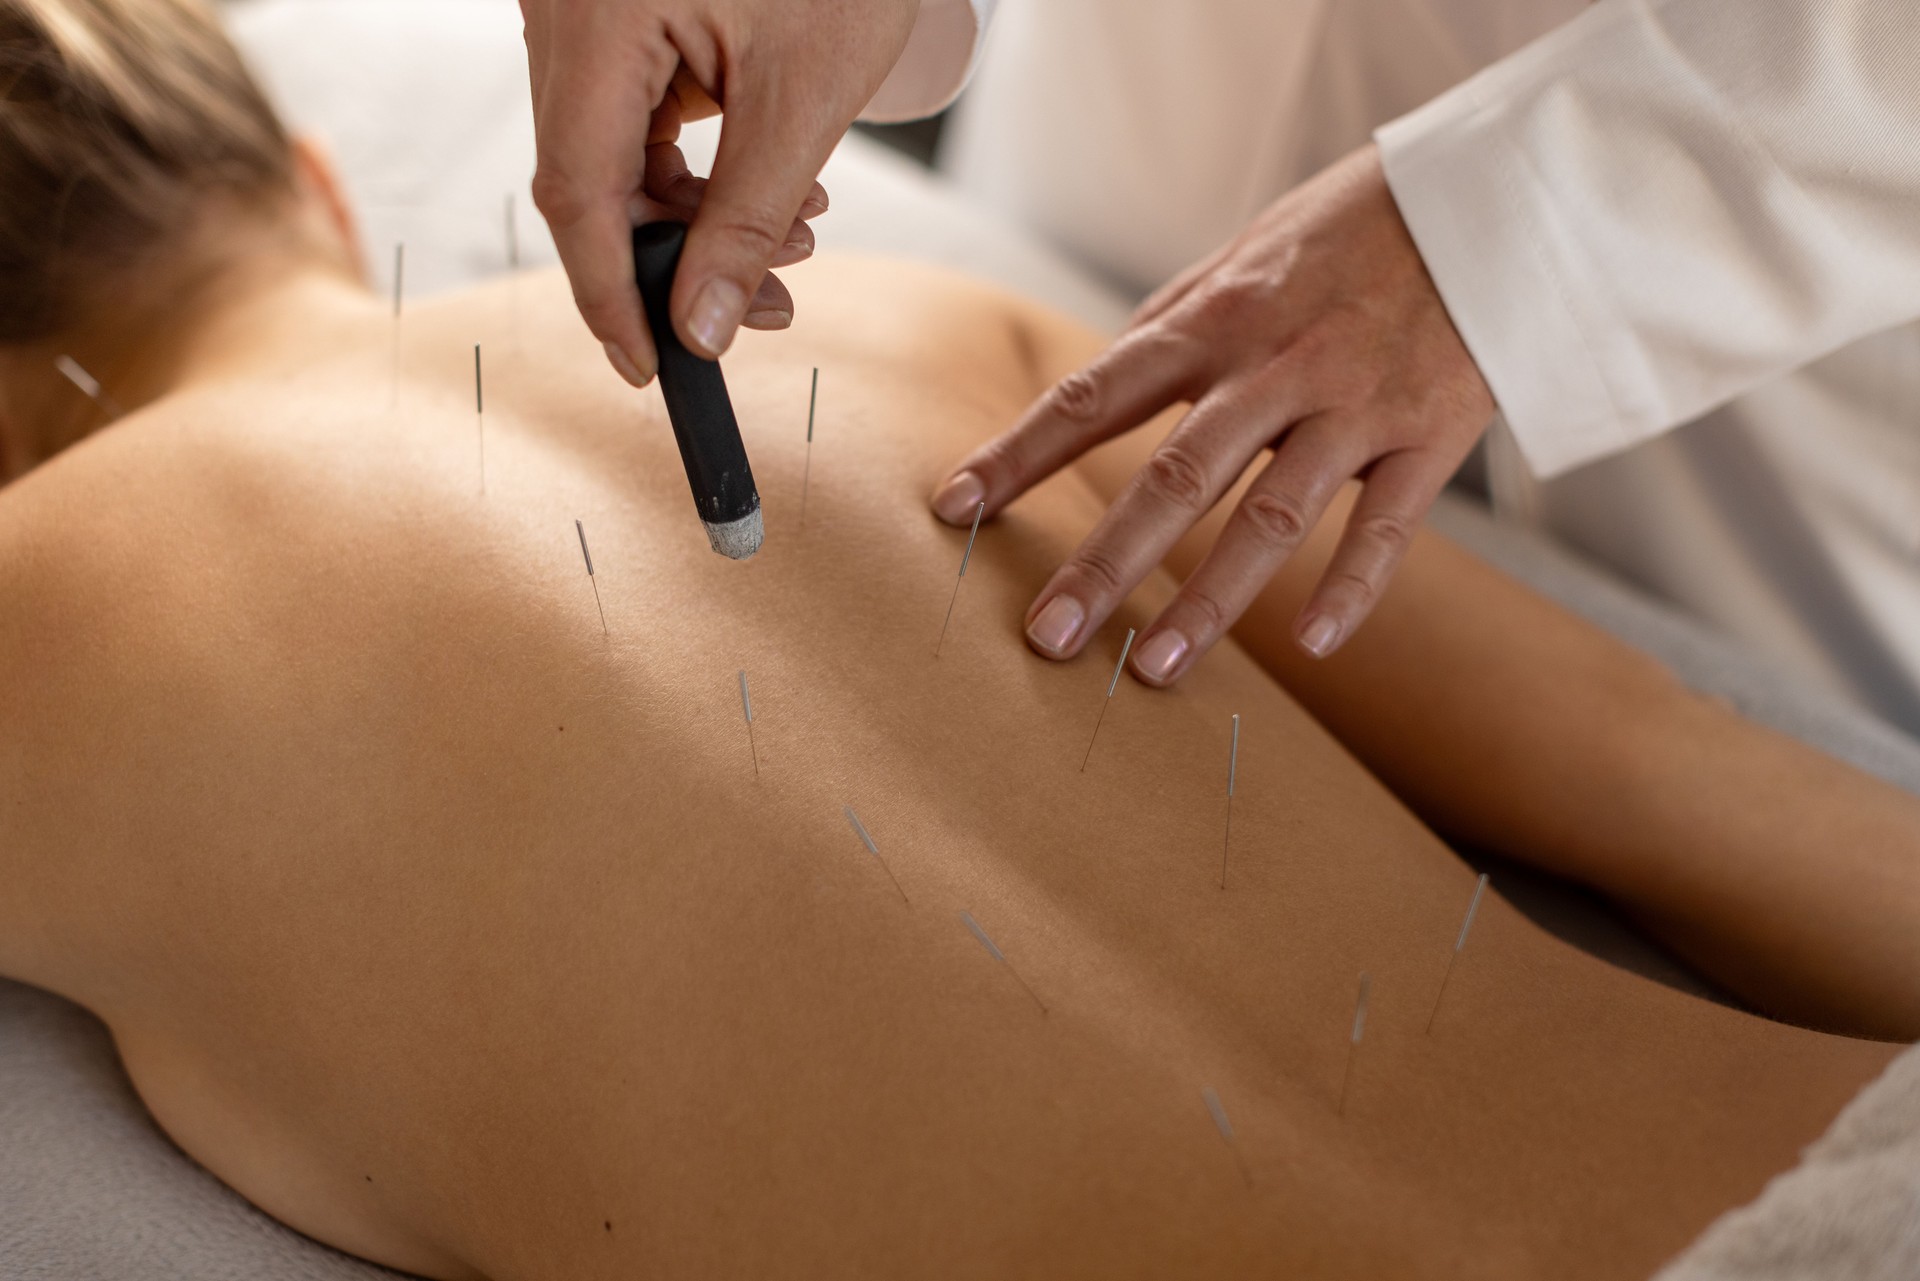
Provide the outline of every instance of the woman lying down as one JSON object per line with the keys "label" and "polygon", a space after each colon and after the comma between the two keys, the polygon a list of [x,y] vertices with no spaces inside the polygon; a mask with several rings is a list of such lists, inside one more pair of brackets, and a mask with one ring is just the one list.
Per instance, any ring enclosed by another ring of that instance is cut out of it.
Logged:
{"label": "woman lying down", "polygon": [[[624,388],[578,325],[558,274],[411,308],[400,336],[354,269],[351,232],[323,165],[289,146],[209,19],[189,0],[0,0],[0,421],[10,476],[0,515],[0,973],[64,994],[106,1020],[139,1093],[177,1144],[268,1213],[336,1248],[432,1278],[995,1276],[1646,1277],[1723,1211],[1753,1198],[1920,1029],[1920,803],[1682,691],[1646,661],[1428,536],[1367,630],[1324,667],[1297,662],[1286,625],[1326,553],[1318,546],[1176,692],[1121,682],[1086,758],[1121,636],[1066,666],[1037,661],[1021,642],[1021,609],[1138,461],[1110,453],[981,530],[939,658],[933,653],[964,540],[925,509],[941,470],[1095,349],[1095,338],[1019,300],[902,264],[826,261],[801,271],[793,332],[743,343],[728,370],[769,507],[766,550],[742,566],[706,549],[657,397]],[[1490,894],[1440,995],[1475,878],[1426,824],[1601,888],[1758,1013],[1740,1013],[1644,982],[1560,944]],[[821,411],[805,527],[798,523],[809,368],[821,367]],[[60,374],[62,355],[99,377],[117,422]],[[484,436],[472,404],[473,344],[489,357]],[[1229,839],[1226,782],[1232,716],[1241,724]],[[1372,976],[1363,1038],[1353,1028],[1359,974]]]}

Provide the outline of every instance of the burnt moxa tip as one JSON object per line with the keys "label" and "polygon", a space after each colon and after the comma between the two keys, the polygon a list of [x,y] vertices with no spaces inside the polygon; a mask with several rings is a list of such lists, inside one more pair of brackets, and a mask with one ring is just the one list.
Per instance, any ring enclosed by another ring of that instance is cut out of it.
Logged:
{"label": "burnt moxa tip", "polygon": [[756,506],[748,515],[738,520],[719,524],[703,522],[712,549],[730,559],[743,560],[751,557],[758,551],[764,540],[764,521],[760,509]]}

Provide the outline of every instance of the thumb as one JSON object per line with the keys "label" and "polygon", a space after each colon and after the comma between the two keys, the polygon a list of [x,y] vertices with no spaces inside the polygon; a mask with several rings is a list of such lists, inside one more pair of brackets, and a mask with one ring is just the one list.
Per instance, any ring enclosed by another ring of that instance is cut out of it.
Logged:
{"label": "thumb", "polygon": [[808,112],[799,104],[770,102],[754,86],[742,85],[728,94],[719,148],[703,200],[690,227],[671,303],[677,331],[690,349],[716,360],[728,347],[774,259],[786,243],[800,209],[837,141],[851,122]]}

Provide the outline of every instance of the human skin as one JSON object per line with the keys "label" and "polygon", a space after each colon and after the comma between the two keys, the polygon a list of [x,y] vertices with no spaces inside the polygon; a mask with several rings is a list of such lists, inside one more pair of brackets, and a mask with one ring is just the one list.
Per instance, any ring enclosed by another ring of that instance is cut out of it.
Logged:
{"label": "human skin", "polygon": [[[1017,300],[902,264],[830,261],[796,274],[802,319],[780,339],[743,338],[727,369],[769,514],[766,549],[740,565],[705,550],[660,405],[609,376],[557,273],[410,309],[400,410],[388,412],[392,329],[378,302],[331,276],[294,275],[232,314],[140,411],[0,491],[0,671],[0,762],[0,971],[71,997],[103,1017],[154,1116],[189,1153],[265,1210],[326,1243],[434,1277],[1198,1275],[1642,1277],[1785,1166],[1895,1050],[1706,1004],[1614,969],[1547,936],[1489,894],[1430,1036],[1424,1031],[1474,876],[1314,715],[1436,816],[1610,887],[1631,903],[1720,922],[1737,937],[1712,955],[1750,960],[1832,844],[1808,831],[1838,821],[1883,892],[1818,899],[1869,952],[1853,960],[1803,941],[1816,1015],[1865,1031],[1911,1019],[1913,993],[1871,977],[1913,934],[1911,801],[1701,705],[1599,637],[1436,545],[1411,563],[1366,639],[1289,694],[1268,670],[1289,634],[1250,625],[1172,691],[1122,684],[1080,769],[1121,640],[1174,591],[1157,573],[1078,662],[1034,664],[1020,637],[1020,609],[1104,508],[1102,460],[1053,481],[980,533],[940,657],[932,652],[966,539],[924,511],[940,468],[1058,376],[1093,339]],[[1720,901],[1712,853],[1756,834],[1766,869],[1744,906]],[[1798,777],[1787,832],[1714,829]],[[487,350],[487,493],[479,493],[470,351]],[[806,528],[797,527],[809,369],[822,369]],[[1374,992],[1343,1115],[1336,1113],[1359,972]],[[1229,717],[1242,716],[1227,889],[1220,885]],[[1417,629],[1430,592],[1495,637]],[[1568,654],[1609,683],[1588,696],[1547,688]],[[1708,760],[1630,754],[1674,730]],[[591,540],[606,633],[574,537],[577,517]],[[1649,884],[1658,851],[1680,850],[1679,885]],[[1762,974],[1741,989],[1758,1002],[1802,990]],[[751,748],[734,679],[744,669],[755,697]],[[960,922],[966,910],[1006,953],[997,964]],[[1231,1148],[1208,1117],[1207,1087],[1232,1119]],[[855,838],[841,807],[856,809],[886,865]]]}
{"label": "human skin", "polygon": [[[1156,687],[1174,683],[1234,626],[1322,520],[1347,481],[1362,482],[1315,589],[1297,607],[1294,634],[1303,651],[1324,659],[1354,634],[1378,602],[1433,502],[1495,413],[1492,394],[1451,320],[1386,182],[1377,148],[1370,142],[1273,203],[1228,244],[1179,275],[1141,305],[1126,332],[1037,399],[1011,427],[968,452],[934,493],[932,508],[949,524],[964,521],[982,500],[991,516],[1051,473],[1113,437],[1141,431],[1170,405],[1190,407],[1155,431],[1130,483],[1114,491],[1108,512],[1035,597],[1027,614],[1027,639],[1043,656],[1071,658],[1172,547],[1233,491],[1230,519],[1207,522],[1216,537],[1175,596],[1144,630],[1130,670]],[[1270,449],[1249,485],[1236,483]]]}
{"label": "human skin", "polygon": [[801,221],[825,208],[816,180],[834,146],[881,86],[904,50],[919,8],[914,0],[522,0],[539,157],[532,195],[551,228],[581,314],[617,371],[637,386],[653,377],[656,346],[632,289],[631,225],[659,217],[659,145],[676,141],[682,120],[725,113],[709,194],[694,212],[670,307],[679,336],[696,353],[716,357],[727,351],[737,327],[782,329],[793,314],[791,297],[767,269],[788,264],[813,244]]}

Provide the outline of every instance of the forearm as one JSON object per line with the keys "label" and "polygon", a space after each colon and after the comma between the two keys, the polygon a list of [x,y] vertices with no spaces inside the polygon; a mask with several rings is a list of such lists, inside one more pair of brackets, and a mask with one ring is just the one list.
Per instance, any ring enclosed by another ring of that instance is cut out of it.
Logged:
{"label": "forearm", "polygon": [[[1421,533],[1371,621],[1332,660],[1311,660],[1294,643],[1293,620],[1311,585],[1318,582],[1352,502],[1350,490],[1233,629],[1234,638],[1430,824],[1448,834],[1591,885],[1618,901],[1694,964],[1761,1009],[1810,1024],[1908,1040],[1920,1039],[1920,801],[1690,692],[1656,662],[1546,601],[1436,535]],[[1104,501],[1130,481],[1171,415],[1091,453],[1074,468]],[[1247,482],[1243,480],[1166,558],[1167,567],[1184,578],[1208,552]],[[1074,367],[1089,340],[1075,330],[1037,326],[1043,369]]]}
{"label": "forearm", "polygon": [[1327,551],[1317,539],[1236,630],[1236,638],[1427,820],[1448,832],[1602,889],[1701,969],[1769,1013],[1807,1023],[1902,1039],[1920,1038],[1920,801],[1689,692],[1656,663],[1534,595],[1435,536],[1424,534],[1376,617],[1339,656],[1323,664],[1307,660],[1291,642],[1291,618]]}

